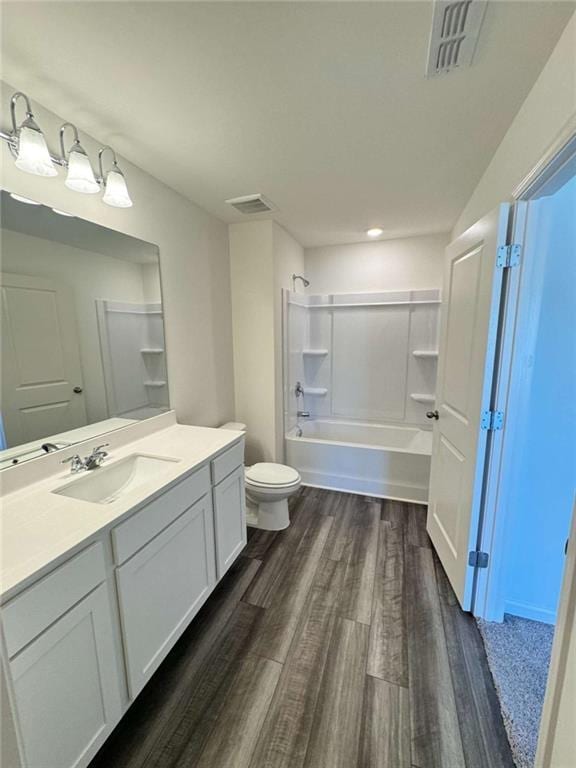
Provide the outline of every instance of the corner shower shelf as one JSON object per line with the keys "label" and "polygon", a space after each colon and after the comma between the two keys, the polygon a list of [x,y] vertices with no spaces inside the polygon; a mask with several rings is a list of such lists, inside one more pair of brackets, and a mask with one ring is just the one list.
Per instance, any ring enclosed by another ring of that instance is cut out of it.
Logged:
{"label": "corner shower shelf", "polygon": [[143,348],[139,351],[143,354],[160,354],[164,353],[165,350],[162,348]]}
{"label": "corner shower shelf", "polygon": [[302,354],[306,357],[308,356],[313,357],[320,357],[328,355],[328,349],[304,349]]}
{"label": "corner shower shelf", "polygon": [[417,358],[438,358],[438,354],[439,354],[437,350],[414,350],[412,354]]}
{"label": "corner shower shelf", "polygon": [[162,380],[157,380],[159,381],[146,381],[144,382],[144,386],[152,388],[157,388],[161,387],[166,386],[167,382]]}
{"label": "corner shower shelf", "polygon": [[323,396],[327,395],[328,391],[326,388],[320,388],[304,387],[304,394],[314,396]]}
{"label": "corner shower shelf", "polygon": [[435,394],[428,394],[414,393],[410,395],[411,399],[417,402],[425,404],[433,404],[435,401]]}

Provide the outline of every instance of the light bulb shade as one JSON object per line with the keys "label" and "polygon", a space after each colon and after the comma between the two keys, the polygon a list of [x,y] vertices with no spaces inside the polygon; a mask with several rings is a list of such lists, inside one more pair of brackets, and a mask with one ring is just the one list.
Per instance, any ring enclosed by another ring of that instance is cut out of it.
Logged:
{"label": "light bulb shade", "polygon": [[52,177],[57,175],[57,171],[50,156],[43,134],[38,130],[24,125],[19,129],[18,140],[18,150],[15,162],[16,167],[25,172],[44,177]]}
{"label": "light bulb shade", "polygon": [[103,198],[103,202],[111,206],[124,208],[131,207],[133,204],[130,198],[124,176],[119,169],[115,169],[109,171],[106,177],[105,190]]}
{"label": "light bulb shade", "polygon": [[88,157],[83,151],[72,150],[69,154],[68,159],[68,172],[65,182],[65,186],[75,191],[87,194],[94,194],[99,192],[100,188],[97,182]]}

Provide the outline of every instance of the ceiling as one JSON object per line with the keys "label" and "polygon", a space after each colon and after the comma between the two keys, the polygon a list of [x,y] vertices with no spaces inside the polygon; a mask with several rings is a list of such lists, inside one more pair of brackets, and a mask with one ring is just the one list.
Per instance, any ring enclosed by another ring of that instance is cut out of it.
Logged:
{"label": "ceiling", "polygon": [[555,45],[575,6],[572,2],[490,0],[472,68],[429,80],[424,77],[433,2],[3,2],[3,78],[103,142],[110,142],[121,154],[224,221],[247,220],[224,203],[225,199],[260,191],[278,207],[274,215],[303,245],[359,242],[368,226],[382,226],[386,238],[450,230]]}

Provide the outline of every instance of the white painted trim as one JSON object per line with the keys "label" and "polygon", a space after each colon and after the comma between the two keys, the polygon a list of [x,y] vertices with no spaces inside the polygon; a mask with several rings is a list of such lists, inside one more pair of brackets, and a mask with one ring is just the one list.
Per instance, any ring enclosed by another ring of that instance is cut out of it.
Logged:
{"label": "white painted trim", "polygon": [[504,606],[504,612],[511,615],[548,624],[554,625],[556,621],[556,616],[555,612],[535,606],[518,602],[509,602],[507,601]]}
{"label": "white painted trim", "polygon": [[576,112],[568,120],[538,161],[525,177],[521,180],[512,193],[513,200],[527,200],[532,196],[536,188],[540,186],[546,179],[548,175],[556,170],[555,165],[557,160],[568,146],[576,137]]}
{"label": "white painted trim", "polygon": [[558,615],[546,692],[541,720],[537,752],[535,762],[535,768],[554,768],[551,762],[561,700],[564,685],[569,669],[569,649],[576,622],[576,504],[575,502],[563,581],[558,611]]}

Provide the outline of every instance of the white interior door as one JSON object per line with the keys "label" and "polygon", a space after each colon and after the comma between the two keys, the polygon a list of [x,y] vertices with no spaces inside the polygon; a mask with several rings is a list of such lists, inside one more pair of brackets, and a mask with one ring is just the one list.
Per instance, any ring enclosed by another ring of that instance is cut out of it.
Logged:
{"label": "white interior door", "polygon": [[509,205],[503,205],[478,222],[446,248],[436,408],[438,415],[434,428],[427,530],[463,609],[469,610],[471,605],[474,568],[468,565],[469,552],[476,550],[486,450],[487,431],[481,427],[482,412],[490,409],[490,404],[503,270],[497,266],[498,247],[506,244],[509,210]]}
{"label": "white interior door", "polygon": [[15,446],[75,428],[86,424],[86,414],[76,320],[72,298],[64,287],[50,280],[33,276],[3,273],[0,277],[2,364],[2,413],[8,447]]}

